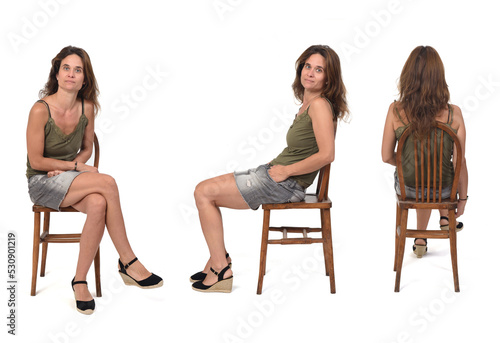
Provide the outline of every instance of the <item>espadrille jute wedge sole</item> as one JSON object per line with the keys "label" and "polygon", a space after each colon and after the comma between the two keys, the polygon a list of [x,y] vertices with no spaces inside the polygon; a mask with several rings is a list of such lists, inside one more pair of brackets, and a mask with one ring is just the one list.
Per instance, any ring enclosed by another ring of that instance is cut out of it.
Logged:
{"label": "espadrille jute wedge sole", "polygon": [[[424,245],[418,245],[414,243],[413,247],[413,251],[416,255],[417,258],[422,258],[427,252],[427,239],[424,239],[424,240],[426,244]],[[416,239],[415,240],[416,242]]]}

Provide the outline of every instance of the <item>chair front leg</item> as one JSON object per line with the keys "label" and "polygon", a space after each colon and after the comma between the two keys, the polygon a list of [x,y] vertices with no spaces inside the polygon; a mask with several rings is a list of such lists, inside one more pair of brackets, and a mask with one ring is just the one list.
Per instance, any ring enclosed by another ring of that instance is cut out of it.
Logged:
{"label": "chair front leg", "polygon": [[398,246],[398,237],[399,237],[398,233],[401,223],[400,224],[401,218],[401,209],[398,203],[396,203],[396,216],[395,235],[395,248],[394,265],[393,270],[396,271],[397,266]]}
{"label": "chair front leg", "polygon": [[458,273],[457,252],[456,224],[456,218],[454,210],[449,210],[448,214],[449,222],[449,229],[450,249],[450,253],[452,262],[452,266],[454,281],[455,292],[460,292],[459,283]]}
{"label": "chair front leg", "polygon": [[33,248],[32,272],[31,297],[36,295],[37,272],[38,266],[39,253],[40,235],[40,213],[35,211],[34,216],[34,225]]}
{"label": "chair front leg", "polygon": [[[45,272],[46,262],[48,247],[48,243],[44,240],[42,243],[42,255],[40,272],[40,276],[43,277],[45,276]],[[44,212],[44,217],[43,232],[44,236],[49,234],[50,220],[50,212]]]}

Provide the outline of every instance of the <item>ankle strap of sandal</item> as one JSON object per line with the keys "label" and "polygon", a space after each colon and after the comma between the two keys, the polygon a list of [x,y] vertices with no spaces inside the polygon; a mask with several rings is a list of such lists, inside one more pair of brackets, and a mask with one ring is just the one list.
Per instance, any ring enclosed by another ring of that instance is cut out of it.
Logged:
{"label": "ankle strap of sandal", "polygon": [[216,275],[217,277],[218,275],[218,281],[224,280],[223,279],[223,277],[226,271],[230,269],[230,266],[228,265],[219,272],[215,271],[212,267],[210,267],[210,271]]}
{"label": "ankle strap of sandal", "polygon": [[129,268],[130,266],[131,265],[139,259],[136,257],[134,259],[122,267],[125,269],[125,270]]}
{"label": "ankle strap of sandal", "polygon": [[73,280],[72,285],[80,284],[84,284],[86,285],[88,284],[87,281],[74,281]]}

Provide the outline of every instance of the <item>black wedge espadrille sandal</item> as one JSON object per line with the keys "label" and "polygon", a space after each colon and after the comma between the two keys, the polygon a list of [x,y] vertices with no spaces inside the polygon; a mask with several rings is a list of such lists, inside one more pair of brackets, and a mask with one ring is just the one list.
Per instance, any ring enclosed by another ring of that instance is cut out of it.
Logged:
{"label": "black wedge espadrille sandal", "polygon": [[83,284],[87,285],[87,281],[75,281],[74,277],[71,283],[73,291],[75,294],[76,305],[77,311],[83,314],[88,315],[92,314],[94,312],[95,308],[95,303],[94,299],[93,299],[89,301],[81,301],[76,299],[76,294],[74,290],[74,285],[79,284]]}
{"label": "black wedge espadrille sandal", "polygon": [[140,281],[136,280],[127,273],[126,269],[128,269],[132,264],[138,260],[137,257],[125,265],[119,260],[119,273],[123,280],[126,285],[133,285],[145,289],[161,287],[163,284],[162,278],[152,273],[149,277],[145,279]]}
{"label": "black wedge espadrille sandal", "polygon": [[218,272],[211,268],[210,269],[211,272],[218,276],[218,281],[211,285],[207,285],[203,284],[203,281],[198,281],[193,284],[192,287],[194,290],[202,292],[217,292],[230,293],[232,290],[233,278],[232,274],[230,277],[224,279],[223,277],[226,271],[230,269],[229,265],[225,267],[225,268]]}

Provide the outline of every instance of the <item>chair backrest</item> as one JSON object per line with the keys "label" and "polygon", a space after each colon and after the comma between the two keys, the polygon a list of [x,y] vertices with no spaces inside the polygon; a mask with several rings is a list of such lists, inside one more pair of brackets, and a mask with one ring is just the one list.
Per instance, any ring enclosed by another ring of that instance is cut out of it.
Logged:
{"label": "chair backrest", "polygon": [[328,197],[329,180],[330,174],[330,168],[331,164],[328,164],[321,168],[318,176],[316,194],[318,198],[318,201],[323,201],[327,199]]}
{"label": "chair backrest", "polygon": [[100,152],[98,139],[96,134],[94,132],[94,167],[97,168],[98,168],[99,164]]}
{"label": "chair backrest", "polygon": [[[455,168],[450,197],[450,201],[456,201],[457,190],[462,161],[462,148],[457,136],[449,126],[439,122],[435,122],[429,134],[423,138],[419,140],[412,135],[410,126],[405,130],[399,140],[396,157],[397,170],[402,199],[406,201],[406,194],[403,171],[403,164],[402,159],[403,149],[409,137],[413,137],[413,143],[415,186],[415,197],[417,202],[442,202],[442,189],[443,163],[444,135],[447,134],[451,137],[454,143],[453,156]],[[431,193],[430,189],[434,190]]]}

